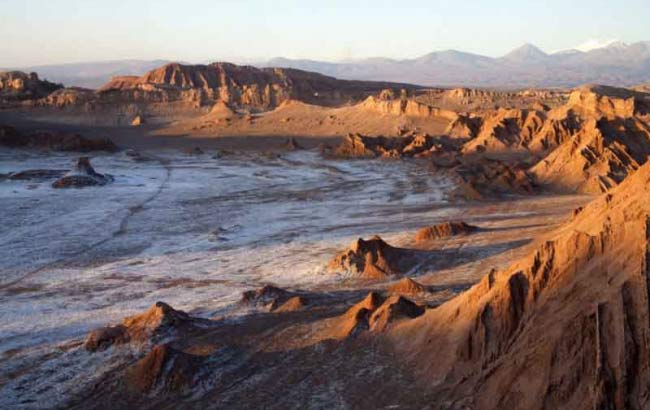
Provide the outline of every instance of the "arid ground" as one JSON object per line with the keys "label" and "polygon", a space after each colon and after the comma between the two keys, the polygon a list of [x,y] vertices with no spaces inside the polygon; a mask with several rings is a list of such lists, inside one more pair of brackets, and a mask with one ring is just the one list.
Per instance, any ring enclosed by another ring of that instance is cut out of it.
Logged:
{"label": "arid ground", "polygon": [[648,282],[650,256],[650,164],[650,95],[643,90],[590,85],[571,89],[486,90],[470,89],[427,89],[413,85],[339,80],[298,70],[257,68],[222,63],[192,66],[169,64],[139,77],[119,76],[98,90],[64,88],[22,73],[0,73],[0,169],[0,408],[153,409],[210,408],[431,409],[644,409],[650,407],[650,296]]}

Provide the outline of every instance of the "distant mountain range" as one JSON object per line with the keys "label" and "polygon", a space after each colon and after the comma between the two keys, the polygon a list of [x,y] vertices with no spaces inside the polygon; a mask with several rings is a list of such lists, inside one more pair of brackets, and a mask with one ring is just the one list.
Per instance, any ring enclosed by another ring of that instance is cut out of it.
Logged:
{"label": "distant mountain range", "polygon": [[337,63],[279,58],[268,61],[263,65],[295,68],[318,72],[343,79],[379,80],[405,82],[429,86],[467,86],[490,87],[570,87],[587,83],[597,83],[620,86],[628,86],[650,81],[650,41],[631,44],[619,42],[585,52],[574,50],[563,51],[550,54],[531,44],[526,44],[501,57],[495,58],[453,50],[435,52],[413,59],[396,60],[385,58],[373,58],[350,62]]}
{"label": "distant mountain range", "polygon": [[[595,83],[618,86],[628,86],[650,82],[650,41],[629,44],[618,42],[588,51],[570,50],[552,53],[547,53],[532,44],[526,44],[501,57],[496,58],[454,50],[433,52],[417,58],[400,60],[380,57],[344,62],[331,62],[277,58],[253,65],[260,67],[277,67],[294,68],[321,73],[341,79],[401,82],[429,86],[455,86],[513,88],[532,87],[571,87],[588,83]],[[119,60],[115,61],[49,65],[18,68],[22,71],[36,71],[41,78],[71,86],[98,88],[117,75],[140,75],[168,63],[168,60]]]}

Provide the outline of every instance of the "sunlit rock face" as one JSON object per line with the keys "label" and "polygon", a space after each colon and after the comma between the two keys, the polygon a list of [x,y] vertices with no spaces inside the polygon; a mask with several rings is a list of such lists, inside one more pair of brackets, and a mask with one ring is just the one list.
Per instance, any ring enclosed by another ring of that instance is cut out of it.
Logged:
{"label": "sunlit rock face", "polygon": [[647,260],[650,253],[650,211],[647,186],[650,182],[650,164],[646,164],[626,179],[619,187],[601,196],[577,213],[564,225],[548,234],[531,253],[504,270],[489,272],[479,283],[463,294],[421,317],[394,329],[392,337],[396,350],[407,357],[421,379],[429,382],[441,402],[464,398],[467,405],[483,408],[494,408],[508,405],[518,409],[537,408],[541,405],[558,408],[646,408],[648,403],[645,391],[649,379],[650,347],[647,342],[649,311]]}
{"label": "sunlit rock face", "polygon": [[398,89],[401,85],[381,82],[345,81],[311,72],[285,68],[258,68],[218,62],[207,65],[188,65],[172,63],[150,71],[140,77],[128,76],[119,76],[114,78],[97,91],[106,98],[146,102],[161,102],[179,100],[201,104],[220,101],[233,107],[257,110],[267,110],[275,108],[290,100],[327,105],[344,103],[348,99],[359,100],[369,94],[379,92],[384,88],[391,85]]}
{"label": "sunlit rock face", "polygon": [[26,73],[18,71],[10,71],[8,72],[0,72],[0,104],[9,104],[27,100],[33,100],[45,97],[56,90],[63,88],[61,84],[55,84],[39,78],[37,73]]}

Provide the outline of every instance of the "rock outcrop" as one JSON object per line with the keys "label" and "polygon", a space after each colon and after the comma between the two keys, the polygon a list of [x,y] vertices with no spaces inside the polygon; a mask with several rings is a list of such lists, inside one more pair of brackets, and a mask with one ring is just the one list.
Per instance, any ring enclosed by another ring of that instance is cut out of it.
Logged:
{"label": "rock outcrop", "polygon": [[558,191],[597,194],[603,192],[620,183],[632,172],[645,163],[650,152],[650,126],[645,122],[633,117],[609,119],[604,118],[598,119],[591,119],[586,122],[581,130],[554,150],[531,169],[531,173],[540,184],[548,186]]}
{"label": "rock outcrop", "polygon": [[650,405],[648,386],[650,382],[650,291],[650,190],[650,164],[646,164],[616,188],[590,203],[568,223],[549,234],[531,254],[501,272],[492,271],[468,291],[415,319],[395,326],[389,333],[395,353],[403,357],[434,398],[433,408],[454,402],[469,408],[499,408],[644,409]]}
{"label": "rock outcrop", "polygon": [[445,130],[445,134],[453,138],[468,139],[472,139],[477,136],[481,126],[482,120],[479,116],[469,114],[462,114],[451,120]]}
{"label": "rock outcrop", "polygon": [[530,175],[540,184],[552,189],[564,192],[600,193],[618,184],[630,173],[643,164],[650,153],[650,128],[647,117],[650,110],[650,94],[625,89],[602,86],[584,86],[573,91],[565,104],[550,110],[500,109],[474,117],[476,130],[460,122],[461,117],[450,124],[451,130],[470,135],[471,139],[462,146],[463,154],[499,154],[510,156],[517,154],[536,160],[542,158],[530,171]]}
{"label": "rock outcrop", "polygon": [[463,115],[449,126],[473,137],[463,148],[463,152],[511,153],[516,152],[538,154],[545,154],[579,133],[590,120],[611,120],[631,118],[646,115],[650,106],[650,95],[625,89],[602,86],[585,86],[574,90],[564,104],[548,110],[543,107],[537,107],[542,109],[501,108],[478,115],[474,115],[474,121],[478,124],[474,132],[458,123],[459,120],[467,121]]}
{"label": "rock outcrop", "polygon": [[278,313],[285,312],[294,312],[302,309],[308,306],[309,304],[308,300],[302,296],[294,296],[290,298],[276,309],[273,311]]}
{"label": "rock outcrop", "polygon": [[383,296],[376,292],[370,292],[365,298],[351,307],[343,314],[333,319],[331,324],[320,338],[323,339],[345,339],[349,337],[353,337],[369,329],[369,325],[368,321],[371,314],[381,306],[385,300]]}
{"label": "rock outcrop", "polygon": [[141,314],[124,318],[121,324],[97,329],[92,331],[87,337],[84,343],[84,347],[88,350],[92,352],[106,349],[114,345],[129,343],[139,344],[138,343],[154,342],[166,336],[171,332],[180,328],[186,328],[192,326],[196,323],[196,319],[192,318],[185,312],[173,309],[172,307],[162,302],[158,302],[145,312]]}
{"label": "rock outcrop", "polygon": [[510,153],[518,151],[525,151],[529,143],[542,128],[546,119],[546,114],[540,111],[517,109],[499,109],[483,117],[480,129],[476,135],[476,137],[472,139],[463,146],[463,152],[483,152],[502,153],[506,152]]}
{"label": "rock outcrop", "polygon": [[448,237],[457,235],[468,234],[477,231],[479,228],[461,221],[451,221],[419,229],[415,236],[416,242],[424,242]]}
{"label": "rock outcrop", "polygon": [[425,286],[408,277],[405,277],[400,280],[392,285],[387,289],[389,293],[395,294],[410,295],[415,295],[428,292],[428,288]]}
{"label": "rock outcrop", "polygon": [[174,348],[166,344],[161,344],[155,346],[141,359],[126,369],[124,377],[124,384],[132,391],[147,394],[155,391],[157,394],[180,393],[192,386],[194,381],[206,359],[202,356],[190,354]]}
{"label": "rock outcrop", "polygon": [[465,88],[444,89],[440,88],[429,88],[417,97],[418,101],[431,105],[462,113],[470,112],[480,115],[493,111],[498,108],[509,109],[518,109],[546,111],[561,105],[566,102],[568,95],[564,90],[538,89],[527,89],[519,91],[508,91],[489,89]]}
{"label": "rock outcrop", "polygon": [[83,111],[90,112],[94,109],[93,103],[96,97],[95,91],[93,90],[80,88],[62,88],[64,89],[59,89],[40,99],[35,101],[32,101],[31,104],[36,107],[53,107],[58,109],[73,108],[83,108]]}
{"label": "rock outcrop", "polygon": [[27,100],[33,100],[45,97],[64,86],[39,79],[37,73],[26,73],[18,71],[10,71],[8,72],[0,72],[0,104],[15,103]]}
{"label": "rock outcrop", "polygon": [[238,114],[229,105],[222,101],[217,101],[212,107],[209,113],[203,118],[207,121],[220,122],[226,122],[238,117]]}
{"label": "rock outcrop", "polygon": [[421,315],[425,312],[425,308],[400,295],[393,295],[385,297],[376,292],[370,292],[364,299],[351,307],[343,314],[332,321],[325,335],[320,335],[324,339],[344,339],[350,337],[355,337],[367,331],[374,332],[383,332],[390,328],[393,324],[402,320],[406,320],[415,318]]}
{"label": "rock outcrop", "polygon": [[52,183],[52,188],[80,188],[92,186],[103,186],[113,181],[113,177],[110,175],[97,173],[91,165],[88,157],[82,157],[78,159],[75,170],[69,172],[65,175]]}
{"label": "rock outcrop", "polygon": [[533,193],[535,188],[532,178],[522,165],[511,165],[503,161],[482,158],[474,161],[465,161],[453,169],[452,174],[456,182],[456,187],[451,194],[452,198],[471,200],[480,200],[485,198],[512,194],[525,195]]}
{"label": "rock outcrop", "polygon": [[348,134],[340,144],[324,153],[327,157],[342,158],[398,158],[409,157],[420,158],[432,156],[436,153],[455,149],[449,141],[424,134],[409,135],[401,137],[382,137],[384,136],[371,137],[358,134]]}
{"label": "rock outcrop", "polygon": [[385,331],[394,323],[402,319],[413,319],[423,314],[425,309],[405,297],[398,295],[392,295],[385,300],[383,304],[376,309],[370,316],[368,320],[369,330],[376,332]]}
{"label": "rock outcrop", "polygon": [[294,99],[313,104],[324,105],[338,105],[350,100],[358,100],[387,88],[413,87],[407,85],[390,83],[340,80],[315,73],[285,68],[258,68],[227,63],[215,63],[207,65],[187,65],[176,63],[171,63],[157,69],[152,70],[140,77],[125,76],[117,77],[98,90],[99,97],[108,100],[118,100],[136,103],[147,103],[181,101],[193,102],[199,105],[213,104],[220,101],[232,107],[253,110],[268,110],[277,107],[286,101]]}
{"label": "rock outcrop", "polygon": [[383,279],[392,276],[406,273],[409,268],[414,266],[417,262],[412,254],[409,250],[391,246],[378,236],[375,236],[368,240],[360,238],[352,244],[351,248],[335,257],[329,264],[328,267],[331,271],[342,272],[350,276],[368,279]]}
{"label": "rock outcrop", "polygon": [[174,393],[179,393],[193,386],[202,366],[206,362],[206,357],[190,354],[176,349],[166,344],[157,345],[140,360],[126,369],[124,377],[124,383],[132,391],[145,394],[155,392],[159,394]]}
{"label": "rock outcrop", "polygon": [[[271,285],[266,285],[258,289],[243,292],[239,303],[246,306],[263,308],[268,311],[273,311],[284,305],[286,302],[298,296],[291,292]],[[292,303],[298,303],[295,299]]]}
{"label": "rock outcrop", "polygon": [[430,118],[442,118],[450,121],[454,120],[459,116],[456,112],[439,108],[418,102],[414,99],[406,97],[403,91],[401,98],[393,98],[384,91],[379,97],[369,96],[360,106],[365,109],[383,114]]}

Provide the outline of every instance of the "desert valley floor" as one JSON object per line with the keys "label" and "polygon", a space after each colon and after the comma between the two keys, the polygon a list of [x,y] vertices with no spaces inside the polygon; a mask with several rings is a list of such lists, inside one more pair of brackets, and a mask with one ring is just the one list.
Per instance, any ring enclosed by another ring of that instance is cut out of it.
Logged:
{"label": "desert valley floor", "polygon": [[[235,319],[251,311],[237,308],[241,293],[271,283],[286,289],[330,294],[344,302],[352,302],[372,290],[386,288],[390,283],[361,281],[325,271],[328,260],[358,238],[379,234],[391,244],[413,249],[415,231],[423,226],[459,219],[483,228],[481,233],[424,246],[425,260],[409,275],[435,290],[428,298],[432,305],[440,303],[477,282],[483,274],[522,253],[538,233],[546,231],[568,217],[572,209],[587,202],[585,196],[548,196],[508,199],[475,204],[453,203],[444,199],[453,182],[420,164],[396,160],[323,160],[315,149],[291,152],[227,151],[207,148],[200,153],[187,153],[180,149],[142,150],[143,161],[123,153],[95,155],[93,166],[116,177],[110,186],[58,192],[47,181],[35,182],[14,181],[2,183],[0,224],[3,228],[1,252],[0,348],[3,356],[2,403],[39,407],[44,400],[55,404],[63,392],[74,391],[95,380],[87,371],[94,367],[98,378],[104,357],[91,357],[80,344],[89,330],[145,310],[159,300],[199,317]],[[5,150],[0,157],[0,174],[35,168],[68,169],[76,159],[75,154],[45,154]]]}
{"label": "desert valley floor", "polygon": [[453,410],[516,409],[650,409],[650,116],[650,88],[585,85],[572,88],[506,90],[427,88],[409,84],[343,80],[289,68],[260,68],[223,63],[192,65],[170,63],[138,76],[117,76],[96,90],[54,84],[23,72],[0,72],[0,409],[438,409]]}

